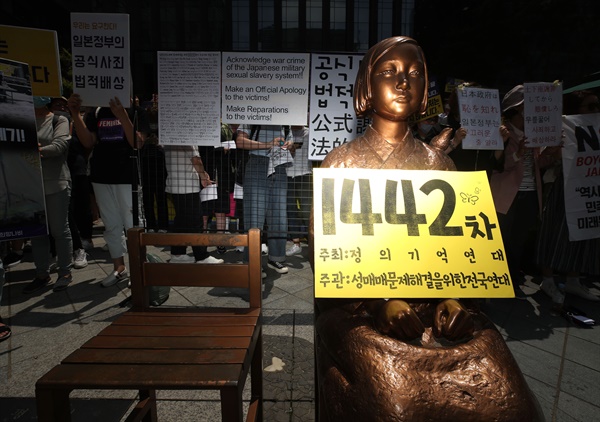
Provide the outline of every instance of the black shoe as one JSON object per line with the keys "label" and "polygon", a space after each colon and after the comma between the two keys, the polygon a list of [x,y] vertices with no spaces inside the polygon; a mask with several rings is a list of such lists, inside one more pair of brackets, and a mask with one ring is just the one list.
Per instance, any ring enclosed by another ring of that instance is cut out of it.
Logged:
{"label": "black shoe", "polygon": [[218,247],[217,248],[217,253],[223,255],[221,254],[225,254],[227,250],[226,249],[224,246],[220,246]]}
{"label": "black shoe", "polygon": [[33,293],[45,287],[49,284],[51,280],[50,276],[49,275],[46,279],[38,278],[37,277],[24,288],[23,291],[24,294],[28,294]]}
{"label": "black shoe", "polygon": [[23,259],[23,254],[19,254],[13,251],[10,251],[3,259],[3,264],[4,268],[11,268],[21,263],[22,257]]}
{"label": "black shoe", "polygon": [[281,274],[285,274],[288,273],[288,267],[286,266],[281,262],[277,262],[269,260],[268,262],[268,266],[273,269],[277,272]]}

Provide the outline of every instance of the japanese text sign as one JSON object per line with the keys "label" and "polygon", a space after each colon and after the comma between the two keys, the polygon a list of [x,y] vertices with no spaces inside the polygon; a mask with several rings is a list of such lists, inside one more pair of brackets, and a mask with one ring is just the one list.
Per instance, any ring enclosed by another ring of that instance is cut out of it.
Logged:
{"label": "japanese text sign", "polygon": [[62,83],[58,49],[58,44],[56,31],[0,25],[0,57],[21,62],[28,63],[31,80],[27,81],[20,80],[16,77],[9,77],[3,82],[22,87],[28,84],[34,96],[43,96],[58,97],[62,95]]}
{"label": "japanese text sign", "polygon": [[566,218],[570,241],[600,238],[600,113],[581,115],[563,116],[565,138],[562,153],[562,157],[564,180],[564,195]]}
{"label": "japanese text sign", "polygon": [[117,96],[125,107],[129,107],[131,103],[131,94],[129,30],[129,14],[120,14],[71,13],[71,27],[73,91],[80,94],[84,105],[108,107],[109,100]]}
{"label": "japanese text sign", "polygon": [[221,81],[221,54],[217,52],[158,52],[159,106],[159,138],[162,145],[192,145],[215,146],[220,145]]}
{"label": "japanese text sign", "polygon": [[315,297],[328,298],[419,298],[514,297],[499,227],[486,172],[461,172],[402,170],[336,169],[314,169],[314,235]]}
{"label": "japanese text sign", "polygon": [[525,144],[529,147],[555,146],[560,144],[562,132],[562,83],[524,83],[524,132],[526,139]]}
{"label": "japanese text sign", "polygon": [[222,78],[223,94],[221,115],[224,123],[283,125],[306,125],[308,109],[309,63],[309,54],[249,52],[223,52],[222,57]]}
{"label": "japanese text sign", "polygon": [[501,117],[499,94],[497,89],[489,89],[469,87],[459,87],[456,92],[458,100],[460,113],[461,126],[466,130],[467,134],[465,138],[462,142],[462,149],[489,150],[502,150],[504,146],[500,133]]}
{"label": "japanese text sign", "polygon": [[310,111],[311,111],[309,131],[309,160],[320,161],[334,148],[361,135],[366,127],[365,119],[358,119],[354,113],[353,93],[355,80],[362,55],[311,54],[311,62]]}

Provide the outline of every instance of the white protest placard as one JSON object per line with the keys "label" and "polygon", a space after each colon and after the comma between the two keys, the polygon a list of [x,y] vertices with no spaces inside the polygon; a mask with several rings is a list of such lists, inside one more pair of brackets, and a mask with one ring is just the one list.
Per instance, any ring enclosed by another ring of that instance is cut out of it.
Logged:
{"label": "white protest placard", "polygon": [[580,115],[563,116],[564,140],[564,146],[562,150],[562,159],[564,179],[564,196],[567,225],[569,232],[569,240],[574,241],[596,238],[600,238],[600,141],[599,137],[600,127],[600,113]]}
{"label": "white protest placard", "polygon": [[309,54],[249,52],[223,52],[222,57],[222,79],[223,93],[221,114],[223,122],[237,124],[300,125],[307,125],[309,70]]}
{"label": "white protest placard", "polygon": [[361,135],[365,128],[365,119],[358,119],[354,111],[353,98],[354,85],[360,61],[364,55],[334,54],[311,54],[310,114],[308,160],[322,161],[328,153],[336,147]]}
{"label": "white protest placard", "polygon": [[501,115],[499,94],[497,89],[490,89],[470,87],[459,87],[457,90],[457,95],[460,113],[461,126],[466,130],[467,134],[462,143],[462,149],[481,150],[502,150],[504,146],[499,130],[501,123]]}
{"label": "white protest placard", "polygon": [[81,95],[84,106],[97,106],[108,107],[110,99],[117,97],[125,107],[130,107],[132,90],[131,86],[129,20],[129,15],[125,14],[71,13],[72,70],[73,78],[73,91]]}
{"label": "white protest placard", "polygon": [[[0,57],[0,130],[0,241],[48,235],[42,172],[37,136],[36,121],[31,90],[29,69],[30,65]],[[18,82],[17,86],[12,84]]]}
{"label": "white protest placard", "polygon": [[558,146],[561,142],[562,128],[562,83],[541,83],[524,83],[524,112],[525,124],[524,122],[525,145],[529,147]]}
{"label": "white protest placard", "polygon": [[220,119],[221,79],[221,57],[220,52],[172,52],[158,51],[158,88],[159,138],[162,145],[191,145],[214,146],[220,145],[221,128]]}

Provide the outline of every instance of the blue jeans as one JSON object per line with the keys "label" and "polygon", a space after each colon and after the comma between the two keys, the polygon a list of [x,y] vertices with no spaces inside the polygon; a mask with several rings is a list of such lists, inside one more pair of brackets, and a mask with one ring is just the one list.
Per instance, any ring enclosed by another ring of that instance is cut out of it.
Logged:
{"label": "blue jeans", "polygon": [[[60,277],[70,274],[73,263],[73,252],[72,239],[68,221],[68,211],[70,200],[71,188],[69,187],[59,192],[45,195],[46,209],[46,214],[50,232],[54,239],[56,247],[58,274]],[[48,236],[40,236],[32,238],[32,253],[36,270],[36,277],[41,278],[47,278],[49,274],[50,241]]]}
{"label": "blue jeans", "polygon": [[275,172],[267,177],[269,162],[269,157],[250,154],[245,170],[243,189],[244,200],[244,229],[256,228],[263,229],[265,218],[268,226],[267,235],[267,241],[269,249],[269,260],[283,262],[285,258],[287,235],[287,179],[286,168],[282,165],[275,168]]}

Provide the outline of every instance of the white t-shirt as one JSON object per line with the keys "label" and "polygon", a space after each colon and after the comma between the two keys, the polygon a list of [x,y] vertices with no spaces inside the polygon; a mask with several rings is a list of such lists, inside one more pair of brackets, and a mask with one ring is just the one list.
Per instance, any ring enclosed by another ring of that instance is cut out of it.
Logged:
{"label": "white t-shirt", "polygon": [[199,176],[192,163],[192,157],[199,157],[199,153],[196,146],[176,146],[164,145],[166,168],[168,173],[166,183],[166,193],[179,194],[199,193],[201,189],[201,185]]}

